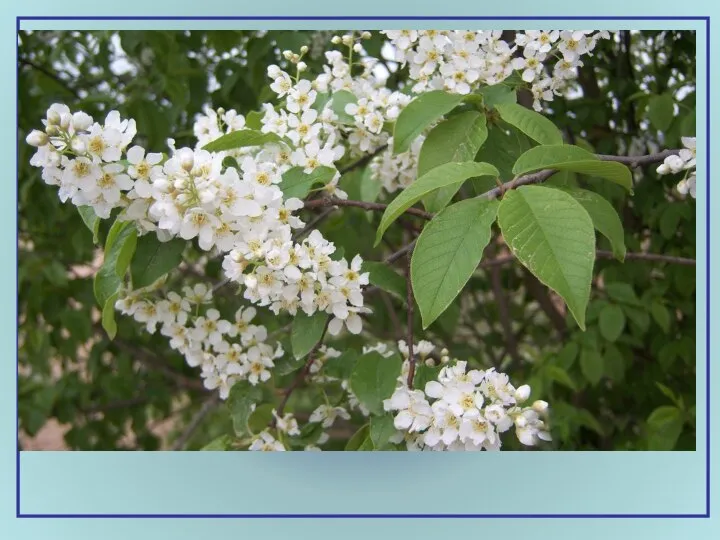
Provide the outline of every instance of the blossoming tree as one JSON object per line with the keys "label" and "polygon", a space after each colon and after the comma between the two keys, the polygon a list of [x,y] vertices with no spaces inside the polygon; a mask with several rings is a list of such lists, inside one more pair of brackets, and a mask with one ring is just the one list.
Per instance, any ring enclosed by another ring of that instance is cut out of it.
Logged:
{"label": "blossoming tree", "polygon": [[[93,333],[69,342],[78,350],[90,346],[89,370],[125,370],[134,387],[124,406],[134,408],[133,427],[141,431],[157,394],[166,413],[186,407],[171,446],[229,450],[496,450],[502,447],[570,445],[582,429],[593,431],[602,445],[614,444],[604,418],[621,432],[622,416],[608,411],[607,396],[630,391],[620,383],[642,352],[670,368],[687,351],[676,344],[670,353],[644,344],[652,320],[673,344],[693,337],[694,322],[665,298],[673,267],[692,267],[692,258],[647,249],[657,244],[657,222],[672,251],[694,252],[693,242],[681,241],[677,229],[695,196],[695,147],[691,76],[675,67],[652,93],[640,72],[628,102],[641,103],[622,120],[612,86],[606,129],[614,135],[609,146],[591,132],[600,122],[589,120],[576,132],[574,103],[610,87],[612,67],[597,61],[619,49],[635,73],[649,52],[672,47],[659,34],[651,38],[621,33],[586,31],[401,31],[309,34],[313,41],[282,48],[287,33],[229,33],[230,47],[223,53],[219,35],[205,34],[197,45],[168,40],[170,59],[187,67],[189,82],[213,62],[215,94],[193,115],[181,69],[168,69],[155,102],[146,95],[122,106],[135,81],[123,82],[118,96],[108,82],[84,96],[39,62],[43,54],[28,47],[21,63],[76,95],[77,107],[55,101],[25,137],[35,175],[88,226],[79,238],[102,255],[92,279],[93,304],[74,298]],[[680,389],[653,373],[654,400],[663,399],[643,423],[643,447],[673,447],[695,418]],[[164,50],[145,35],[96,35],[89,45],[113,48],[107,57],[124,58],[130,75],[152,71]],[[655,216],[627,233],[634,211],[653,199],[663,201],[676,217]],[[101,398],[84,413],[103,424],[113,408],[100,378],[86,387]],[[182,95],[174,121],[192,123],[192,133],[176,133],[153,116]],[[165,385],[178,387],[171,397],[143,379],[146,372],[162,373]],[[618,278],[631,267],[646,290],[639,298],[631,281]],[[61,69],[77,69],[69,56],[52,60]],[[256,95],[252,103],[234,97],[245,88]],[[655,130],[654,139],[622,130]],[[20,37],[23,45],[37,38],[31,33]],[[50,408],[64,399],[60,388]]]}

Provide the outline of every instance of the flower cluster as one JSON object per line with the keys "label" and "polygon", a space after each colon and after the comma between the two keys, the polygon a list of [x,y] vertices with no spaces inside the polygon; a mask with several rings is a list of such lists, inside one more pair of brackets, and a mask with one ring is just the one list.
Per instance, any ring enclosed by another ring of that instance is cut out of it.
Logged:
{"label": "flower cluster", "polygon": [[[609,38],[609,32],[575,31],[530,31],[515,34],[514,43],[509,43],[501,38],[503,31],[477,31],[397,30],[384,32],[394,47],[396,61],[409,65],[409,76],[415,83],[412,89],[417,93],[432,90],[445,90],[453,93],[468,94],[482,85],[494,85],[504,81],[517,71],[523,81],[529,85],[534,98],[534,109],[541,110],[543,101],[550,101],[566,88],[568,81],[576,77],[578,67],[583,65],[580,57],[591,52],[600,38]],[[558,54],[563,58],[556,61],[550,74],[546,64],[555,59]]]}
{"label": "flower cluster", "polygon": [[664,161],[657,169],[657,173],[661,175],[672,174],[676,174],[685,171],[685,177],[677,184],[677,189],[680,194],[685,196],[689,193],[694,199],[696,196],[696,137],[681,137],[684,148],[679,151],[678,155],[672,155],[667,157]]}
{"label": "flower cluster", "polygon": [[43,168],[42,177],[47,184],[59,186],[58,196],[65,203],[68,199],[76,206],[91,206],[99,217],[108,218],[112,209],[127,205],[122,195],[133,187],[134,181],[122,165],[118,164],[124,150],[136,134],[135,120],[122,120],[117,111],[110,112],[102,125],[93,121],[92,117],[80,111],[74,113],[64,104],[53,104],[48,110],[44,121],[45,131],[34,130],[27,137],[27,142],[38,149],[31,159],[30,165]]}
{"label": "flower cluster", "polygon": [[[516,388],[511,384],[507,375],[496,371],[492,368],[487,370],[468,370],[466,361],[451,361],[444,349],[438,364],[443,365],[436,381],[427,382],[424,389],[412,389],[407,386],[407,374],[409,366],[407,345],[400,341],[399,348],[406,357],[402,374],[398,379],[398,385],[392,396],[384,402],[384,409],[394,414],[394,424],[410,450],[457,450],[462,451],[497,450],[501,447],[501,434],[514,426],[517,438],[523,445],[535,445],[540,440],[552,440],[543,417],[547,409],[547,402],[535,401],[531,407],[521,407],[530,395],[530,387],[526,385]],[[433,365],[438,363],[429,357],[435,347],[430,342],[421,342],[413,348],[420,360]]]}
{"label": "flower cluster", "polygon": [[[162,242],[178,236],[186,240],[197,239],[200,249],[227,254],[223,266],[229,279],[245,286],[244,297],[262,306],[270,306],[275,313],[285,310],[294,315],[300,307],[307,315],[319,310],[335,315],[328,330],[335,336],[345,324],[352,333],[360,333],[362,325],[359,313],[366,312],[360,287],[367,284],[367,275],[360,272],[362,261],[358,256],[350,263],[343,259],[332,260],[336,248],[316,230],[300,244],[293,241],[292,230],[305,226],[293,213],[304,205],[296,198],[285,199],[278,185],[295,158],[286,164],[281,157],[288,149],[280,144],[269,144],[242,159],[239,168],[223,166],[224,152],[213,153],[197,148],[174,149],[171,157],[148,152],[138,145],[126,150],[127,165],[119,162],[136,132],[134,120],[121,120],[117,112],[111,112],[102,127],[83,112],[72,114],[65,105],[53,105],[47,113],[45,132],[35,131],[28,136],[28,142],[39,148],[30,163],[43,168],[43,178],[49,183],[59,185],[61,200],[71,199],[75,205],[91,205],[99,217],[109,217],[112,208],[124,208],[118,219],[134,221],[140,235],[154,230]],[[206,115],[196,121],[195,132],[215,136],[218,117],[232,130],[245,123],[234,111],[218,114],[207,108]],[[299,146],[292,156],[303,150],[307,166],[308,147],[317,141],[297,125],[298,145],[307,135],[308,146]],[[299,93],[291,90],[295,105],[290,107],[307,114],[306,103]]]}
{"label": "flower cluster", "polygon": [[226,399],[233,384],[240,380],[247,380],[252,386],[269,380],[275,360],[284,354],[280,344],[274,350],[267,342],[267,331],[264,326],[251,324],[256,314],[255,307],[238,308],[232,321],[224,320],[217,309],[209,307],[212,303],[212,290],[203,284],[198,284],[193,287],[185,287],[182,295],[170,291],[165,298],[155,299],[146,291],[130,291],[116,302],[116,309],[142,323],[150,334],[158,331],[168,339],[170,347],[183,355],[188,365],[201,368],[201,375],[205,387],[212,390],[217,389],[222,400]]}

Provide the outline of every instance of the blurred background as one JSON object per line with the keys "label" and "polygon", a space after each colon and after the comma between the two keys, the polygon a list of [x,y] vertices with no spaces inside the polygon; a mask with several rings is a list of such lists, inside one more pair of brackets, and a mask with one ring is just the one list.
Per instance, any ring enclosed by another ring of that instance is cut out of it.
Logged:
{"label": "blurred background", "polygon": [[[186,424],[206,402],[208,395],[195,371],[157,335],[151,337],[132,321],[118,316],[118,337],[110,342],[99,324],[91,279],[103,256],[73,205],[63,204],[29,161],[34,149],[23,143],[27,132],[38,127],[50,104],[60,102],[100,120],[113,108],[138,121],[137,143],[156,151],[167,151],[168,136],[179,146],[194,146],[192,124],[205,105],[248,113],[273,98],[265,71],[270,63],[282,64],[281,51],[309,45],[309,73],[319,73],[334,32],[296,31],[249,32],[239,31],[25,31],[18,34],[18,158],[19,402],[20,438],[22,449],[151,450],[173,447]],[[452,356],[507,371],[513,380],[530,383],[534,397],[551,403],[554,448],[565,450],[690,450],[695,448],[695,266],[661,262],[597,260],[586,333],[579,330],[559,301],[517,263],[490,265],[477,271],[460,300],[420,337],[448,348]],[[603,154],[637,155],[680,146],[680,136],[695,136],[695,34],[688,31],[621,31],[600,42],[592,57],[585,57],[575,88],[568,98],[555,98],[546,114],[563,129],[567,141]],[[676,193],[677,176],[656,176],[653,166],[637,176],[632,199],[618,186],[568,174],[554,181],[589,186],[611,200],[624,222],[628,252],[644,251],[695,259],[695,202]],[[366,260],[381,260],[387,253],[371,249],[377,217],[348,207],[323,223],[321,231],[351,256],[359,252]],[[403,305],[390,296],[376,295],[370,302],[375,313],[362,338],[346,337],[330,345],[340,348],[395,340],[392,321]],[[218,407],[183,446],[196,450],[229,429],[227,415]],[[504,140],[501,131],[480,150],[511,165],[530,143],[521,139]],[[189,258],[177,276],[213,283],[220,279],[220,263]],[[367,196],[358,184],[371,181],[362,169],[340,180],[352,199]],[[368,56],[381,57],[389,54],[381,34],[363,43]],[[400,81],[395,63],[383,57],[388,87],[397,88]],[[265,311],[259,318],[272,332],[290,322]],[[356,430],[351,423],[337,423],[332,438],[346,439]],[[237,308],[242,299],[230,293],[222,301]],[[490,245],[491,255],[502,256],[504,247]],[[100,228],[100,247],[109,226],[107,222]],[[303,394],[297,404],[302,419]]]}

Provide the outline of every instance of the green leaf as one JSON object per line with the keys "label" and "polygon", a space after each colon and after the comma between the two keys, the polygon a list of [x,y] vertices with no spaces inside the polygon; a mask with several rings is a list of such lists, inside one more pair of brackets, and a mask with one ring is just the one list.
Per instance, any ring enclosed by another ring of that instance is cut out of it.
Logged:
{"label": "green leaf", "polygon": [[443,91],[437,90],[424,93],[412,100],[400,113],[395,124],[393,136],[393,153],[396,155],[407,151],[414,140],[432,123],[455,108],[463,99],[463,95],[447,93]]}
{"label": "green leaf", "polygon": [[370,425],[369,434],[375,449],[382,450],[388,444],[389,440],[397,431],[394,425],[394,419],[389,413],[381,416],[373,416],[370,420]]}
{"label": "green leaf", "polygon": [[576,199],[583,207],[587,212],[591,219],[596,230],[604,236],[610,241],[614,255],[619,261],[624,261],[626,250],[623,225],[617,213],[609,201],[600,195],[594,192],[578,188],[559,188],[568,193]]}
{"label": "green leaf", "polygon": [[253,410],[253,405],[262,399],[262,390],[256,386],[251,385],[248,381],[238,381],[231,388],[228,396],[227,405],[231,415],[234,431],[239,437],[250,433],[248,422]]}
{"label": "green leaf", "polygon": [[667,451],[673,449],[682,431],[684,422],[682,411],[674,406],[662,406],[655,409],[649,416],[647,420],[647,425],[649,433],[648,440],[649,450],[658,451]]}
{"label": "green leaf", "polygon": [[508,85],[501,83],[490,86],[486,86],[480,89],[480,93],[484,99],[484,104],[486,108],[493,108],[498,105],[507,104],[515,104],[517,101],[516,91]]}
{"label": "green leaf", "polygon": [[504,121],[514,126],[537,142],[542,145],[563,145],[563,140],[562,135],[559,129],[549,119],[535,111],[514,103],[497,104],[495,107]]}
{"label": "green leaf", "polygon": [[272,411],[275,409],[275,405],[271,403],[265,403],[261,405],[258,405],[248,418],[248,427],[252,433],[257,434],[266,429],[273,419]]}
{"label": "green leaf", "polygon": [[431,381],[437,381],[439,373],[444,366],[443,365],[433,366],[428,366],[424,364],[417,365],[413,381],[413,387],[424,391],[427,383]]}
{"label": "green leaf", "polygon": [[617,282],[607,282],[604,286],[606,292],[611,299],[617,302],[631,306],[642,307],[641,303],[631,285],[627,283]]}
{"label": "green leaf", "polygon": [[102,327],[106,332],[111,341],[113,340],[117,332],[117,325],[115,319],[115,303],[118,298],[118,293],[115,293],[107,299],[102,309],[101,320]]}
{"label": "green leaf", "polygon": [[401,192],[387,207],[382,217],[376,236],[375,247],[379,244],[387,228],[407,209],[423,197],[434,190],[455,184],[459,185],[469,178],[479,176],[497,176],[497,168],[487,163],[465,162],[467,163],[447,163],[434,168],[416,180]]}
{"label": "green leaf", "polygon": [[266,113],[258,111],[250,111],[245,117],[245,128],[253,130],[260,131],[262,127],[262,119]]}
{"label": "green leaf", "polygon": [[405,299],[407,286],[405,277],[397,273],[390,267],[382,262],[370,261],[363,261],[362,270],[369,272],[369,282],[373,285],[379,287],[385,291],[393,294],[401,299]]}
{"label": "green leaf", "polygon": [[625,360],[620,350],[614,345],[611,344],[606,346],[603,355],[604,367],[605,375],[615,382],[621,382],[624,378],[626,366],[625,364]]}
{"label": "green leaf", "polygon": [[603,376],[604,372],[603,358],[596,349],[583,348],[580,354],[580,365],[581,371],[586,380],[593,385],[597,384]]}
{"label": "green leaf", "polygon": [[243,129],[226,134],[206,144],[202,149],[212,152],[217,152],[246,147],[261,146],[268,143],[277,142],[282,140],[279,136],[273,133],[261,133],[263,132],[247,129]]}
{"label": "green leaf", "polygon": [[182,260],[182,255],[187,243],[180,239],[175,239],[168,242],[160,242],[155,234],[146,234],[138,239],[137,247],[131,265],[131,272],[133,288],[138,289],[151,285],[170,271],[178,267]]}
{"label": "green leaf", "polygon": [[291,339],[291,343],[293,354],[296,359],[300,359],[306,356],[321,339],[325,330],[326,324],[328,317],[328,313],[318,311],[310,316],[299,310],[292,323]]}
{"label": "green leaf", "polygon": [[498,221],[506,243],[517,259],[543,283],[559,294],[565,301],[581,329],[585,330],[585,313],[589,298],[595,252],[595,237],[592,222],[586,211],[573,197],[559,190],[541,186],[523,186],[506,194],[500,204],[498,212]]}
{"label": "green leaf", "polygon": [[328,359],[323,366],[323,373],[328,376],[337,378],[341,380],[347,380],[350,378],[359,357],[358,352],[352,349],[348,349],[338,357]]}
{"label": "green leaf", "polygon": [[577,146],[569,145],[541,145],[528,150],[517,159],[512,171],[516,176],[544,169],[566,170],[578,173],[604,178],[622,186],[632,193],[632,175],[629,169],[621,163],[609,161],[602,161],[595,155]]}
{"label": "green leaf", "polygon": [[369,431],[370,427],[369,424],[365,424],[352,436],[348,442],[345,447],[345,451],[358,451],[365,441],[369,436]]}
{"label": "green leaf", "polygon": [[94,209],[90,206],[79,206],[78,211],[85,224],[92,233],[93,235],[93,242],[97,244],[99,240],[98,234],[99,232],[100,218],[95,214]]}
{"label": "green leaf", "polygon": [[613,304],[609,304],[601,310],[599,317],[599,326],[600,332],[604,339],[611,342],[615,342],[619,338],[623,331],[626,323],[625,315],[621,307]]}
{"label": "green leaf", "polygon": [[565,369],[559,366],[551,365],[546,367],[545,372],[546,376],[551,380],[563,385],[572,390],[577,390],[577,386]]}
{"label": "green leaf", "polygon": [[354,125],[355,123],[354,117],[345,112],[346,105],[353,103],[357,103],[357,97],[351,92],[345,90],[341,90],[332,94],[332,102],[331,106],[333,111],[338,117],[339,122],[346,124]]}
{"label": "green leaf", "polygon": [[216,438],[212,441],[200,449],[202,451],[227,451],[231,449],[232,443],[232,439],[229,435],[225,434]]}
{"label": "green leaf", "polygon": [[128,254],[131,258],[137,239],[137,230],[132,223],[116,221],[111,228],[106,241],[104,261],[94,280],[94,293],[99,305],[104,309],[109,298],[119,291],[129,261]]}
{"label": "green leaf", "polygon": [[415,297],[421,312],[423,327],[426,328],[441,315],[461,291],[476,269],[482,257],[484,249],[490,241],[492,224],[496,219],[499,202],[480,199],[470,199],[459,202],[448,207],[435,216],[423,230],[417,241],[411,260],[411,278]]}
{"label": "green leaf", "polygon": [[663,332],[667,334],[670,328],[671,318],[669,310],[661,303],[657,300],[654,300],[651,306],[651,314],[658,325],[662,328]]}
{"label": "green leaf", "polygon": [[282,176],[282,180],[279,186],[286,198],[296,197],[301,199],[305,198],[312,188],[316,185],[324,186],[333,179],[336,173],[335,169],[328,167],[322,166],[315,169],[310,173],[305,173],[303,167],[294,167],[285,172]]}
{"label": "green leaf", "polygon": [[557,356],[557,364],[566,370],[570,369],[574,363],[578,355],[579,351],[579,347],[577,343],[572,341],[565,344],[563,348],[560,351]]}
{"label": "green leaf", "polygon": [[[485,115],[475,111],[468,111],[453,116],[437,125],[430,131],[421,148],[418,160],[418,176],[422,176],[427,172],[440,165],[451,162],[466,162],[473,161],[478,151],[487,138],[488,134]],[[458,190],[460,186],[452,186],[438,190],[424,198],[423,203],[426,209],[431,212],[437,212],[446,206]]]}
{"label": "green leaf", "polygon": [[367,408],[373,414],[383,414],[383,400],[389,398],[396,386],[397,378],[400,374],[402,362],[398,354],[386,358],[376,352],[371,352],[360,357],[357,362],[350,378],[350,386],[353,392],[357,397]]}
{"label": "green leaf", "polygon": [[648,102],[648,109],[647,114],[651,124],[658,130],[664,132],[668,130],[674,118],[674,104],[672,95],[666,93],[664,94],[651,96]]}

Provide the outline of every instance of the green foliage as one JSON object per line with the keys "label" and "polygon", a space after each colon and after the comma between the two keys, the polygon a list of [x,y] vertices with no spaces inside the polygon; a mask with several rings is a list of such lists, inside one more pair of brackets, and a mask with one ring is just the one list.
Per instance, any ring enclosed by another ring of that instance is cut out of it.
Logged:
{"label": "green foliage", "polygon": [[402,213],[426,195],[441,188],[449,186],[460,185],[469,178],[484,175],[497,176],[497,169],[488,163],[465,162],[467,163],[447,163],[434,168],[419,178],[403,191],[389,204],[382,217],[376,236],[375,245],[379,244],[385,231]]}
{"label": "green foliage", "polygon": [[422,315],[423,327],[426,328],[440,316],[461,291],[474,272],[480,261],[491,236],[491,227],[496,218],[498,206],[498,202],[479,199],[469,199],[450,206],[441,212],[423,229],[412,255],[411,270],[412,283],[416,299]]}
{"label": "green foliage", "polygon": [[293,321],[292,327],[291,338],[293,355],[296,359],[300,359],[304,357],[309,353],[322,337],[326,326],[328,317],[327,313],[321,312],[317,312],[313,315],[309,316],[302,312],[298,312]]}
{"label": "green foliage", "polygon": [[411,144],[424,129],[457,106],[463,99],[463,95],[451,94],[438,90],[422,94],[414,99],[402,110],[396,122],[393,135],[393,152],[398,155],[408,150]]}
{"label": "green foliage", "polygon": [[[695,259],[696,206],[693,200],[677,198],[677,176],[657,176],[655,163],[632,176],[625,165],[597,160],[596,154],[651,153],[654,148],[679,148],[681,136],[695,135],[695,36],[692,31],[621,31],[622,40],[600,40],[592,56],[584,57],[577,98],[556,98],[541,116],[527,109],[525,85],[507,81],[464,98],[439,92],[413,100],[394,125],[395,153],[405,151],[424,132],[419,169],[423,179],[439,168],[437,179],[416,192],[386,193],[367,164],[343,175],[339,185],[352,199],[390,204],[386,216],[356,208],[335,210],[319,227],[347,255],[361,254],[372,284],[390,293],[390,305],[403,327],[396,333],[390,309],[378,293],[364,298],[373,314],[364,318],[363,336],[344,334],[323,340],[342,355],[319,362],[322,375],[337,379],[320,390],[316,384],[300,384],[286,408],[304,419],[326,398],[332,406],[344,398],[343,380],[372,413],[368,419],[357,413],[333,427],[328,449],[391,450],[392,424],[382,407],[400,372],[400,358],[361,353],[362,345],[405,339],[405,257],[393,265],[379,263],[419,232],[413,266],[427,237],[453,207],[480,205],[472,198],[518,176],[547,168],[558,170],[545,187],[530,186],[504,193],[499,211],[500,235],[490,229],[468,241],[476,213],[461,221],[448,243],[466,241],[463,289],[431,325],[426,324],[428,286],[416,284],[415,340],[428,339],[479,369],[509,365],[511,379],[531,384],[534,398],[550,402],[553,448],[564,450],[695,450],[696,360],[696,337],[695,267],[624,257],[641,251]],[[86,111],[99,121],[113,108],[138,120],[137,144],[166,153],[166,138],[174,137],[177,147],[194,146],[193,121],[205,104],[245,114],[247,129],[220,140],[228,149],[248,147],[274,138],[261,133],[262,103],[272,100],[266,72],[268,64],[285,65],[279,51],[312,43],[314,31],[271,31],[261,37],[250,31],[23,31],[18,34],[18,135],[18,249],[19,415],[22,445],[51,421],[66,426],[63,444],[75,450],[154,449],[168,446],[209,398],[194,370],[158,334],[152,335],[113,309],[118,290],[129,279],[136,288],[164,277],[172,288],[201,282],[212,285],[221,279],[221,260],[201,258],[190,242],[161,243],[118,222],[98,219],[89,209],[62,203],[28,162],[33,150],[21,142],[51,103],[61,102]],[[210,450],[246,449],[248,438],[269,421],[270,404],[277,406],[316,342],[317,324],[298,333],[293,319],[260,308],[253,323],[265,325],[286,349],[268,385],[235,384],[226,405],[205,419],[186,448]],[[579,241],[585,253],[582,277],[583,289],[532,288],[527,269],[534,267],[541,282],[555,263],[560,282],[577,263],[571,253]],[[545,254],[513,250],[513,234],[507,234],[508,216],[531,227],[525,234],[561,234]],[[307,176],[300,168],[283,178],[284,195],[306,198],[332,179],[318,170]],[[318,96],[314,108],[329,106],[349,125],[355,122],[344,110],[353,95],[342,91]],[[519,356],[515,360],[507,348],[506,325],[492,288],[492,272],[497,272]],[[493,245],[488,255],[518,258],[495,266],[470,267],[487,235]],[[316,442],[323,431],[319,423],[301,423],[301,434],[287,443],[298,449]],[[228,287],[217,302],[223,318],[230,320],[245,300]],[[441,369],[419,362],[413,383],[421,390]],[[429,223],[400,213],[421,200],[429,212],[440,212]],[[560,297],[585,315],[585,331],[574,324]],[[307,54],[308,73],[322,73],[323,57]],[[587,215],[579,228],[562,224],[582,210]],[[523,195],[535,188],[561,193],[547,198]],[[616,259],[592,258],[596,249],[611,249]],[[293,334],[303,342],[304,356],[297,360]],[[375,36],[363,45],[378,51],[382,41]],[[131,70],[116,73],[120,54]],[[161,422],[173,424],[168,436],[156,429]],[[299,216],[307,223],[317,214],[306,208]],[[396,90],[401,79],[392,74],[387,87]],[[466,166],[472,171],[454,177],[449,171]],[[373,247],[375,232],[388,244]],[[548,256],[546,268],[540,268],[538,256]],[[600,234],[590,241],[593,226]]]}
{"label": "green foliage", "polygon": [[498,212],[498,221],[505,240],[515,256],[527,268],[542,282],[555,291],[564,299],[581,329],[585,330],[585,311],[589,300],[594,258],[595,238],[592,222],[583,207],[571,196],[561,191],[541,186],[524,186],[507,194],[500,205]]}
{"label": "green foliage", "polygon": [[[458,163],[472,161],[488,135],[485,116],[477,111],[467,111],[453,116],[439,124],[430,131],[423,143],[418,161],[418,175],[422,176],[427,172],[440,165],[452,162]],[[431,212],[438,212],[450,202],[460,186],[459,185],[439,189],[423,199],[423,203],[426,209]]]}
{"label": "green foliage", "polygon": [[261,146],[268,143],[280,141],[281,140],[275,133],[264,133],[248,129],[244,129],[226,134],[205,145],[202,149],[212,152],[217,152],[255,146]]}
{"label": "green foliage", "polygon": [[283,174],[282,180],[280,184],[280,188],[283,192],[286,198],[294,197],[299,198],[303,198],[316,186],[323,186],[332,180],[335,173],[334,169],[322,166],[317,168],[310,173],[305,173],[303,167],[293,167]]}

